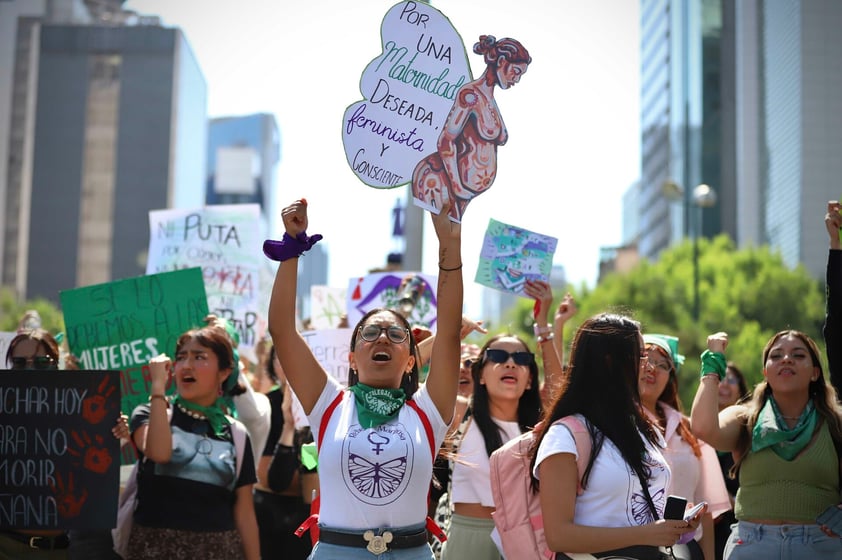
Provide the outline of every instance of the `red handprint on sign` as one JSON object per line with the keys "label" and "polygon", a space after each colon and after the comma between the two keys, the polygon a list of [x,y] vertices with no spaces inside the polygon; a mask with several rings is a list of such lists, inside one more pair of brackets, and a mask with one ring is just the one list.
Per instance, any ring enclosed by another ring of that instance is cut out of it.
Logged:
{"label": "red handprint on sign", "polygon": [[109,378],[105,377],[97,388],[97,393],[90,397],[84,399],[82,406],[82,417],[90,424],[95,425],[102,421],[107,414],[106,399],[113,394],[116,389],[114,385],[106,389],[109,383]]}
{"label": "red handprint on sign", "polygon": [[[67,452],[73,456],[82,459],[82,466],[89,471],[99,474],[105,474],[113,461],[107,449],[104,447],[105,443],[102,436],[96,435],[92,441],[90,437],[86,432],[79,433],[75,430],[71,432],[71,436],[78,448],[77,450],[68,445]],[[80,451],[84,447],[84,452]]]}
{"label": "red handprint on sign", "polygon": [[83,489],[77,497],[74,485],[73,472],[69,472],[66,487],[60,473],[56,473],[55,478],[55,484],[50,483],[50,487],[54,494],[59,515],[63,518],[70,518],[78,516],[89,495],[87,489]]}

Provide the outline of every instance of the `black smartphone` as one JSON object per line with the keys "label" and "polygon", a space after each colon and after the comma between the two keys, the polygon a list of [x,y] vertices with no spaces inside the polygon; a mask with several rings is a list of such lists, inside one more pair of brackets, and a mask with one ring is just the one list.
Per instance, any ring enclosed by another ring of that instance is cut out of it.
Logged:
{"label": "black smartphone", "polygon": [[842,536],[842,509],[834,504],[829,507],[817,517],[816,522],[820,525],[826,526],[838,536]]}
{"label": "black smartphone", "polygon": [[664,519],[679,520],[683,520],[687,502],[685,498],[670,495],[667,499],[664,510]]}

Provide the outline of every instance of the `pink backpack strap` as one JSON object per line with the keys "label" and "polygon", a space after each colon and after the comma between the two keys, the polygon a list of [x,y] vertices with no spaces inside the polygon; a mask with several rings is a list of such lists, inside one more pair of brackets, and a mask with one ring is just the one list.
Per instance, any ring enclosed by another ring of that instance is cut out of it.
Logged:
{"label": "pink backpack strap", "polygon": [[587,428],[578,417],[579,416],[572,415],[560,418],[557,422],[566,426],[571,433],[575,442],[577,453],[578,482],[577,487],[577,495],[581,495],[584,491],[582,484],[585,471],[587,467],[591,452],[592,446],[590,435]]}

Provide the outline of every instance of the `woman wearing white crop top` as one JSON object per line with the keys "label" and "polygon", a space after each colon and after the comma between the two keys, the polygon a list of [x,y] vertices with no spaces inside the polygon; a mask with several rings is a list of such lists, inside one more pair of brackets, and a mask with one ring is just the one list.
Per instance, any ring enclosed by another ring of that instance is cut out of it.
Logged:
{"label": "woman wearing white crop top", "polygon": [[[592,554],[597,557],[616,555],[633,558],[660,560],[659,546],[671,546],[685,533],[696,529],[701,513],[689,521],[661,519],[670,475],[669,468],[662,454],[664,440],[643,413],[638,396],[638,375],[650,366],[637,322],[619,315],[603,314],[588,319],[580,326],[573,341],[567,375],[542,424],[537,428],[531,456],[534,487],[540,486],[540,498],[547,545],[561,558],[568,558],[563,552]],[[583,473],[578,472],[576,442],[566,426],[553,422],[570,415],[578,415],[587,427],[587,433],[576,437],[590,437],[591,451]],[[576,493],[581,483],[582,493]]]}
{"label": "woman wearing white crop top", "polygon": [[481,350],[479,358],[472,366],[474,389],[472,401],[472,416],[459,448],[453,467],[451,500],[453,511],[448,538],[442,549],[442,560],[470,558],[474,560],[498,560],[500,555],[491,535],[494,525],[491,514],[495,510],[491,492],[489,456],[500,446],[536,424],[541,412],[538,371],[534,355],[523,340],[514,335],[502,334],[491,338]]}
{"label": "woman wearing white crop top", "polygon": [[[282,210],[285,232],[283,241],[266,241],[263,253],[280,262],[269,307],[269,328],[281,365],[310,422],[319,446],[320,494],[319,541],[314,545],[311,560],[387,557],[393,560],[432,560],[425,523],[428,489],[432,474],[433,456],[442,442],[454,410],[458,382],[463,290],[461,271],[461,226],[448,220],[449,203],[432,219],[439,242],[439,265],[436,320],[437,334],[431,354],[430,372],[423,386],[418,389],[418,364],[415,340],[407,320],[393,309],[377,309],[366,314],[354,328],[349,355],[349,387],[347,391],[329,377],[295,327],[297,261],[321,236],[307,236],[307,202],[301,199]],[[362,247],[367,233],[361,229],[355,232]],[[331,411],[324,427],[321,420]]]}

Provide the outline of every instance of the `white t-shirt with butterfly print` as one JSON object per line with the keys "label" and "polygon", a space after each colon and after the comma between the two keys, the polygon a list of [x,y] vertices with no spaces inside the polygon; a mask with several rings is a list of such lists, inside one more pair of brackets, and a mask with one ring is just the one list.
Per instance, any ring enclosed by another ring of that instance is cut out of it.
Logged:
{"label": "white t-shirt with butterfly print", "polygon": [[[404,527],[424,523],[428,512],[427,502],[432,474],[433,458],[424,426],[415,410],[404,404],[395,419],[375,428],[363,429],[358,421],[355,400],[352,393],[342,400],[330,417],[319,453],[319,480],[321,501],[318,524],[334,529],[361,530]],[[423,385],[412,397],[428,417],[434,436],[433,448],[438,452],[448,428]],[[308,418],[316,442],[323,414],[343,387],[330,377]]]}
{"label": "white t-shirt with butterfly print", "polygon": [[[585,491],[576,498],[574,524],[598,527],[623,527],[643,525],[654,521],[637,475],[628,465],[613,442],[605,438],[601,449],[594,461]],[[659,517],[662,518],[671,471],[660,449],[647,443],[648,464],[652,474],[648,487]],[[569,453],[578,456],[574,438],[568,428],[561,424],[554,424],[548,430],[537,452],[534,474],[539,479],[538,467],[545,458],[558,453]],[[577,415],[582,422],[586,422],[581,415]],[[661,437],[662,449],[666,445]]]}

